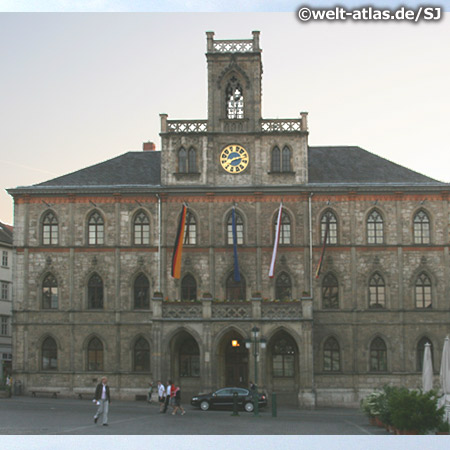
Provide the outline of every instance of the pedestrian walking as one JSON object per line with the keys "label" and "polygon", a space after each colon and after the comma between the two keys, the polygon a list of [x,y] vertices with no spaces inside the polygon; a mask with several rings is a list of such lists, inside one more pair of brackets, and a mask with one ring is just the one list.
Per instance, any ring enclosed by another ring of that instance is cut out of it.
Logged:
{"label": "pedestrian walking", "polygon": [[169,405],[171,394],[171,389],[172,381],[168,379],[167,383],[165,399],[163,413],[166,413]]}
{"label": "pedestrian walking", "polygon": [[174,401],[175,399],[175,405],[172,415],[176,415],[178,410],[182,411],[181,412],[181,415],[184,415],[186,412],[181,405],[181,391],[180,387],[176,387],[175,390]]}
{"label": "pedestrian walking", "polygon": [[147,397],[147,402],[151,404],[152,402],[153,385],[153,381],[152,380],[149,384],[148,392]]}
{"label": "pedestrian walking", "polygon": [[99,416],[102,415],[102,422],[103,426],[108,426],[108,418],[109,406],[111,402],[110,395],[110,391],[109,387],[107,383],[107,377],[102,377],[101,383],[98,384],[95,391],[95,396],[93,401],[99,406],[97,411],[94,417],[94,423],[97,423]]}
{"label": "pedestrian walking", "polygon": [[158,399],[160,407],[160,412],[162,413],[164,408],[165,400],[165,396],[166,392],[165,387],[159,379],[158,384]]}

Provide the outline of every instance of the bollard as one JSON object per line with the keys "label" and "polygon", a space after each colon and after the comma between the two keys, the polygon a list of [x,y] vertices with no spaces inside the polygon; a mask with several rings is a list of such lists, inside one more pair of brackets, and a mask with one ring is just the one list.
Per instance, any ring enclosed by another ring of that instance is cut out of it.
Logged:
{"label": "bollard", "polygon": [[232,416],[239,416],[238,409],[238,394],[239,393],[235,392],[233,394],[233,411]]}
{"label": "bollard", "polygon": [[276,393],[273,392],[272,395],[272,417],[277,417],[277,400]]}

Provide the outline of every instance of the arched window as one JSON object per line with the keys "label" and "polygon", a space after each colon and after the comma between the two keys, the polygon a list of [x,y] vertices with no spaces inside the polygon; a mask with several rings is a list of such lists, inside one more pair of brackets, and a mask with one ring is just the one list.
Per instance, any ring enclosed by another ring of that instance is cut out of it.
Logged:
{"label": "arched window", "polygon": [[141,211],[136,214],[134,218],[133,227],[133,239],[135,245],[149,245],[150,241],[150,225],[149,218],[145,212]]}
{"label": "arched window", "polygon": [[292,288],[291,277],[285,272],[280,273],[276,279],[275,288],[275,298],[279,300],[290,300],[292,297]]}
{"label": "arched window", "polygon": [[95,210],[89,217],[88,222],[88,245],[104,245],[104,221],[101,215]]}
{"label": "arched window", "polygon": [[[236,210],[235,215],[236,227],[236,231],[237,245],[242,245],[244,242],[244,223],[242,218],[240,214]],[[232,214],[230,214],[227,221],[227,242],[229,245],[233,245],[233,237],[232,218]]]}
{"label": "arched window", "polygon": [[296,347],[292,338],[287,335],[284,335],[277,339],[274,343],[272,351],[272,369],[273,377],[294,377],[295,371],[295,361]]}
{"label": "arched window", "polygon": [[424,337],[418,342],[417,349],[417,370],[418,372],[422,372],[423,368],[424,355],[425,351],[425,344],[430,344],[431,358],[433,363],[433,345],[430,339],[426,337]]}
{"label": "arched window", "polygon": [[238,301],[246,299],[246,283],[244,278],[241,273],[240,277],[241,281],[237,282],[234,279],[234,275],[232,272],[228,277],[226,281],[226,299],[229,301]]}
{"label": "arched window", "polygon": [[195,173],[197,170],[196,155],[196,150],[192,147],[190,147],[188,153],[188,172],[193,173]]}
{"label": "arched window", "polygon": [[41,366],[42,370],[57,370],[57,346],[55,341],[52,337],[48,337],[43,341],[41,351],[42,359]]}
{"label": "arched window", "polygon": [[194,214],[193,214],[188,210],[186,214],[185,226],[184,243],[184,244],[191,245],[195,245],[196,243],[196,220]]}
{"label": "arched window", "polygon": [[88,282],[88,309],[103,309],[103,282],[98,274],[93,274],[90,278]]}
{"label": "arched window", "polygon": [[42,309],[58,309],[58,284],[56,279],[53,274],[47,274],[42,283]]}
{"label": "arched window", "polygon": [[280,149],[276,146],[275,146],[272,151],[271,166],[271,171],[274,172],[281,172],[281,156]]}
{"label": "arched window", "polygon": [[88,371],[103,371],[103,344],[98,338],[94,337],[89,341],[87,349],[88,365]]}
{"label": "arched window", "polygon": [[[279,245],[287,245],[291,244],[291,220],[289,214],[282,210],[281,220],[281,224],[279,240]],[[274,217],[274,237],[276,236],[276,232],[278,216],[278,212]]]}
{"label": "arched window", "polygon": [[292,171],[291,164],[291,151],[289,147],[288,146],[284,146],[282,152],[282,172],[290,172]]}
{"label": "arched window", "polygon": [[187,173],[188,171],[187,152],[185,148],[181,147],[178,153],[178,172],[181,173]]}
{"label": "arched window", "polygon": [[200,354],[198,345],[194,338],[189,337],[184,339],[180,347],[179,352],[179,377],[200,377]]}
{"label": "arched window", "polygon": [[228,119],[244,119],[244,103],[243,90],[240,84],[234,75],[230,80],[226,88],[226,94],[227,116]]}
{"label": "arched window", "polygon": [[322,285],[322,304],[324,309],[339,309],[339,297],[338,295],[339,287],[337,278],[331,273],[328,273],[324,278]]}
{"label": "arched window", "polygon": [[387,371],[387,350],[385,342],[381,338],[377,337],[372,342],[370,346],[370,371],[375,372],[383,372]]}
{"label": "arched window", "polygon": [[[335,215],[332,211],[328,210],[322,215],[320,223],[321,225],[321,242],[322,244],[327,235],[327,244],[337,244],[337,220]],[[328,232],[326,231],[328,227]]]}
{"label": "arched window", "polygon": [[383,220],[381,216],[377,210],[373,210],[368,217],[367,222],[367,238],[369,244],[382,244],[384,241],[384,237]]}
{"label": "arched window", "polygon": [[150,286],[148,278],[143,274],[139,274],[136,278],[134,282],[134,309],[149,309],[150,305],[149,298],[149,292]]}
{"label": "arched window", "polygon": [[430,244],[430,220],[427,214],[421,209],[414,217],[414,223],[413,221],[414,229],[414,244]]}
{"label": "arched window", "polygon": [[375,273],[371,278],[369,282],[369,308],[385,308],[385,283],[383,277],[379,273]]}
{"label": "arched window", "polygon": [[56,217],[53,212],[49,211],[44,215],[42,222],[42,241],[43,245],[58,245],[58,222]]}
{"label": "arched window", "polygon": [[331,337],[325,341],[323,351],[323,370],[326,371],[336,372],[341,370],[340,363],[340,349],[338,341],[335,338]]}
{"label": "arched window", "polygon": [[138,372],[150,372],[150,348],[147,340],[141,337],[135,343],[133,350],[133,371]]}
{"label": "arched window", "polygon": [[431,281],[429,277],[425,273],[421,273],[416,279],[415,288],[415,292],[416,308],[432,308],[432,302]]}
{"label": "arched window", "polygon": [[184,301],[192,301],[197,299],[197,284],[195,279],[192,275],[188,274],[189,275],[184,276],[181,282],[181,300]]}

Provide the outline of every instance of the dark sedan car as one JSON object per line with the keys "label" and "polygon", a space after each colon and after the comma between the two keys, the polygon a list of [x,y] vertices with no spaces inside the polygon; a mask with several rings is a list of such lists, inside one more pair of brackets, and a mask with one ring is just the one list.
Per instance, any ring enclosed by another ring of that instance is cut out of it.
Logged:
{"label": "dark sedan car", "polygon": [[[211,408],[232,408],[233,406],[234,393],[237,393],[238,406],[244,409],[248,412],[252,412],[254,408],[253,399],[253,394],[249,389],[234,387],[229,388],[222,388],[212,393],[195,395],[191,400],[191,405],[198,407],[205,411]],[[267,405],[267,397],[265,393],[260,393],[258,403],[259,407],[263,407]]]}

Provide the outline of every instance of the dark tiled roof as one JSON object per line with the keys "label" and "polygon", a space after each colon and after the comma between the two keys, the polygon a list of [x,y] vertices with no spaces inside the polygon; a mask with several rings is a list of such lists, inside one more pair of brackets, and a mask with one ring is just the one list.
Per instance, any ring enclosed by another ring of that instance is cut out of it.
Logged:
{"label": "dark tiled roof", "polygon": [[13,227],[9,225],[3,224],[5,223],[0,222],[0,241],[1,243],[5,243],[11,245],[13,244]]}
{"label": "dark tiled roof", "polygon": [[353,184],[392,183],[411,184],[422,183],[443,184],[433,179],[399,165],[381,157],[371,153],[359,147],[342,146],[332,147],[309,147],[308,151],[309,171],[309,183],[327,183]]}
{"label": "dark tiled roof", "polygon": [[109,160],[45,182],[35,185],[37,187],[75,187],[92,186],[137,185],[152,185],[156,186],[160,185],[160,151],[141,151],[139,152],[129,152]]}

